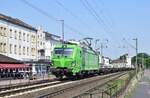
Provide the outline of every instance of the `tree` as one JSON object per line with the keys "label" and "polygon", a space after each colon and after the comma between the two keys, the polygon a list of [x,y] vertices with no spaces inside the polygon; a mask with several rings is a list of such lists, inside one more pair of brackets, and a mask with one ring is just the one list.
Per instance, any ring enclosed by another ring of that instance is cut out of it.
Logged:
{"label": "tree", "polygon": [[[150,56],[146,53],[138,53],[137,56],[138,57],[137,62],[138,65],[142,65],[142,61],[144,57],[144,64],[146,68],[149,68],[150,66]],[[132,64],[136,65],[135,64],[136,60],[136,56],[135,56],[133,57],[132,58]]]}
{"label": "tree", "polygon": [[118,59],[126,61],[127,58],[125,58],[129,55],[127,54],[125,54],[119,57],[121,58]]}

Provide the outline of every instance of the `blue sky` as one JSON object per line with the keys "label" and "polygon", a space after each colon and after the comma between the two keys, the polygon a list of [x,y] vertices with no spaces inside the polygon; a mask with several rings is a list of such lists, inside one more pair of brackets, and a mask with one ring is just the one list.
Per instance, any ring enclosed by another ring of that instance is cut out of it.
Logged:
{"label": "blue sky", "polygon": [[[125,38],[130,44],[135,45],[135,41],[131,40],[137,37],[139,41],[139,52],[145,52],[150,53],[150,44],[149,46],[150,38],[149,40],[150,32],[149,34],[150,28],[150,18],[149,20],[150,14],[150,0],[86,0],[91,5],[98,14],[100,19],[103,20],[98,23],[94,17],[91,14],[84,6],[81,1],[86,1],[84,0],[58,0],[60,3],[64,5],[65,8],[69,9],[74,16],[73,16],[61,6],[57,3],[56,2],[57,0],[27,0],[30,3],[45,11],[45,12],[59,20],[60,19],[64,19],[66,24],[75,29],[76,30],[71,30],[66,27],[65,28],[65,38],[66,40],[70,39],[74,39],[78,40],[83,38],[86,37],[92,37],[95,39],[100,39],[101,43],[102,42],[106,39],[110,40],[107,44],[108,48],[104,48],[104,55],[113,58],[115,58],[124,53],[128,51],[131,55],[135,55],[135,50],[132,48],[125,42],[121,39]],[[47,31],[53,34],[60,35],[61,37],[61,23],[50,18],[40,13],[34,9],[22,2],[24,0],[1,0],[0,3],[0,13],[6,14],[6,15],[20,19],[29,24],[35,27],[41,25],[45,31]],[[125,46],[129,48],[121,48]],[[99,43],[98,46],[100,46]]]}

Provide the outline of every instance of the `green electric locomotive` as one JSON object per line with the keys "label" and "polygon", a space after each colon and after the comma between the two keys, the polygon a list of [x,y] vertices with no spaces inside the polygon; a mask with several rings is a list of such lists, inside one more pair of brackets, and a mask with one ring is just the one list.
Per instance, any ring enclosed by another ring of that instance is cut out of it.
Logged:
{"label": "green electric locomotive", "polygon": [[85,75],[93,74],[98,73],[100,67],[99,62],[99,55],[94,51],[90,48],[81,47],[80,45],[76,44],[61,44],[63,45],[58,45],[54,47],[53,51],[53,55],[51,59],[52,63],[52,67],[51,70],[52,74],[53,74],[58,78],[62,78],[64,76],[69,77],[76,76],[83,77]]}

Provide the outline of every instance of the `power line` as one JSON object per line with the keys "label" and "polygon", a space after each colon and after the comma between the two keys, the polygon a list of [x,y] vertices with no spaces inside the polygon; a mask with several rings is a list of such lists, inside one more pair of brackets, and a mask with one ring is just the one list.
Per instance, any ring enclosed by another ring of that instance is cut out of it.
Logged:
{"label": "power line", "polygon": [[90,4],[87,0],[85,0],[86,3],[91,10],[95,15],[100,22],[102,22],[102,25],[103,23],[106,27],[106,25],[103,20],[96,11]]}
{"label": "power line", "polygon": [[46,16],[51,19],[51,20],[56,21],[57,19],[43,10],[30,3],[26,0],[21,0],[22,2],[35,10]]}
{"label": "power line", "polygon": [[131,44],[124,38],[123,37],[123,41],[131,47],[131,48],[136,49],[136,47]]}
{"label": "power line", "polygon": [[[27,5],[40,13],[52,20],[56,22],[57,22],[58,19],[51,15],[46,12],[38,7],[30,3],[26,0],[21,0],[22,2],[23,3]],[[79,31],[65,23],[64,26],[70,30],[77,33],[82,36],[84,35],[85,37],[86,35],[83,34]]]}
{"label": "power line", "polygon": [[103,26],[103,28],[106,33],[110,33],[111,31],[107,25],[106,25],[104,21],[99,15],[96,11],[90,4],[87,0],[80,0],[83,5],[86,9],[87,10],[88,10],[95,19],[100,26]]}
{"label": "power line", "polygon": [[[102,24],[104,31],[108,34],[112,33],[111,32],[111,28],[110,30],[107,25],[106,25],[104,21],[95,10],[90,4],[87,0],[80,0],[83,5],[84,6],[87,11],[88,9],[88,13],[89,11],[90,13],[101,27]],[[111,34],[109,37],[111,37],[111,39],[115,41],[117,43],[119,43],[116,39],[112,38]]]}
{"label": "power line", "polygon": [[[109,13],[109,9],[106,8],[104,9],[103,7],[103,10],[101,9],[101,13],[103,13],[104,17],[107,15],[107,18],[106,19],[108,20],[108,22],[110,22],[111,25],[110,28],[112,25],[114,25],[114,22],[110,13]],[[99,3],[101,3],[101,4],[104,8],[105,5],[102,0],[97,0],[98,2],[95,1],[95,0],[92,0],[95,3],[95,5],[97,5],[98,6]],[[105,11],[105,14],[104,14],[104,11]],[[99,8],[99,7],[96,7]],[[105,10],[103,11],[103,10]],[[105,15],[105,14],[107,14]],[[108,18],[108,19],[107,18]]]}
{"label": "power line", "polygon": [[81,19],[75,14],[61,3],[59,0],[55,0],[56,3],[60,6],[67,12],[77,20],[82,24],[87,27],[88,30],[92,30],[90,29],[91,27]]}
{"label": "power line", "polygon": [[[111,16],[107,14],[108,17],[107,18],[105,14],[107,13],[104,13],[103,9],[100,9],[98,3],[94,0],[92,0],[93,6],[94,4],[97,10],[100,14],[99,16],[101,16],[101,18],[105,20],[105,23],[107,21],[109,25],[107,26],[111,28],[113,24],[112,19],[108,16]],[[100,1],[101,1],[102,0],[98,0]],[[100,2],[100,3],[101,3],[102,2]],[[108,18],[109,18],[109,19],[108,20]]]}
{"label": "power line", "polygon": [[87,11],[88,9],[88,11],[94,18],[97,22],[97,23],[101,25],[101,24],[99,20],[95,14],[93,12],[85,3],[83,0],[80,0],[82,4],[85,8]]}

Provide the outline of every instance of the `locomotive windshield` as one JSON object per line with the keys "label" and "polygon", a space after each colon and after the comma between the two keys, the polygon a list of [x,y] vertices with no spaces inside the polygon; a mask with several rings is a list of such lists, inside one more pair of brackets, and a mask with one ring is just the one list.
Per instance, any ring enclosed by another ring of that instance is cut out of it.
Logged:
{"label": "locomotive windshield", "polygon": [[55,54],[57,55],[70,56],[72,55],[73,49],[71,48],[55,48],[54,51]]}

